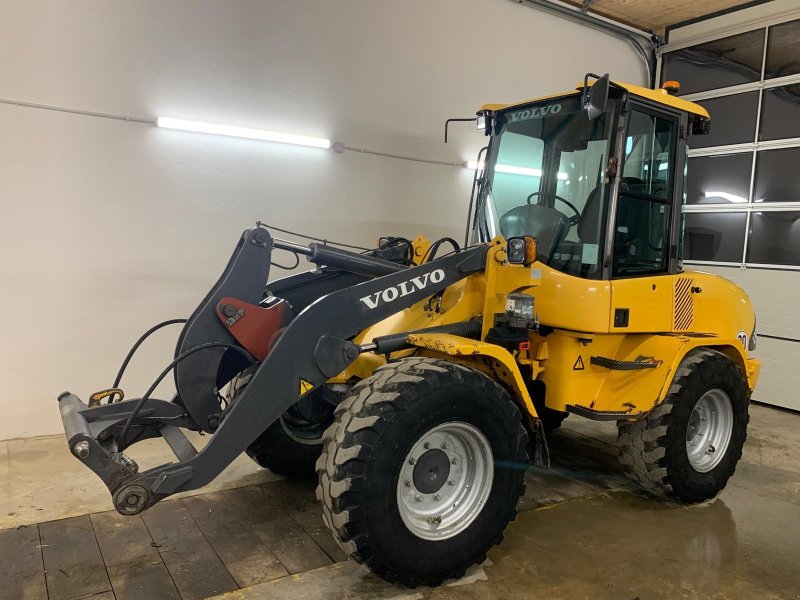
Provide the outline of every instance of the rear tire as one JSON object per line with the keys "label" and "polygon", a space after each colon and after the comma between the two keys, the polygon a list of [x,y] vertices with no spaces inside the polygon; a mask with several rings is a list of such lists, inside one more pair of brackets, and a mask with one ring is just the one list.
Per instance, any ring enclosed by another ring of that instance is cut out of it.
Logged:
{"label": "rear tire", "polygon": [[[437,585],[447,579],[461,577],[470,565],[484,561],[488,549],[501,541],[506,525],[515,518],[517,501],[525,489],[524,475],[528,466],[527,437],[519,411],[504,388],[478,371],[446,360],[407,358],[376,369],[373,375],[354,386],[352,393],[336,410],[334,422],[324,435],[324,449],[316,467],[320,478],[316,494],[323,507],[323,518],[341,546],[355,561],[365,564],[385,580],[410,586]],[[439,437],[444,429],[454,437]]]}
{"label": "rear tire", "polygon": [[714,497],[723,489],[734,472],[742,453],[748,421],[749,391],[742,373],[730,358],[716,350],[702,349],[687,354],[677,370],[665,400],[645,417],[635,422],[619,421],[618,426],[619,457],[627,475],[652,493],[690,503],[700,502]]}
{"label": "rear tire", "polygon": [[[309,478],[315,475],[315,464],[322,450],[322,434],[333,420],[333,406],[324,405],[319,419],[311,421],[298,419],[293,406],[269,427],[245,451],[258,465],[275,473],[298,479]],[[237,395],[242,394],[252,375],[252,370],[247,370],[234,377],[230,384],[228,395],[229,401],[234,401]],[[326,403],[323,398],[314,398],[317,402]],[[320,390],[316,390],[310,394],[317,394]]]}

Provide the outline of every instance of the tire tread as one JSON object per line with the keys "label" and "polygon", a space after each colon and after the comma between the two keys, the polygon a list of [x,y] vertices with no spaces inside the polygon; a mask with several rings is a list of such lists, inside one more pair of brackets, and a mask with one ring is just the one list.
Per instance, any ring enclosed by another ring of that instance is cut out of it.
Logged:
{"label": "tire tread", "polygon": [[[617,442],[619,462],[627,476],[655,495],[694,503],[707,499],[717,494],[705,494],[701,497],[679,491],[672,483],[666,445],[674,420],[674,411],[678,403],[691,402],[688,391],[692,379],[712,376],[741,381],[742,374],[733,362],[721,352],[708,348],[704,348],[692,352],[686,356],[677,369],[665,400],[644,417],[635,422],[619,421]],[[742,444],[729,447],[734,453],[733,468],[722,477],[720,490],[733,473],[742,453]],[[746,430],[747,421],[746,417],[744,425]]]}
{"label": "tire tread", "polygon": [[[363,525],[358,487],[368,464],[367,457],[380,440],[377,430],[390,424],[397,414],[409,407],[413,400],[402,392],[426,379],[469,380],[488,388],[495,386],[505,393],[498,384],[481,373],[449,361],[414,357],[392,362],[377,369],[372,376],[361,381],[354,386],[350,395],[336,409],[334,421],[323,435],[323,450],[315,466],[319,476],[316,496],[322,507],[324,521],[331,530],[340,547],[357,562],[366,565],[387,581],[401,583],[410,587],[421,585],[439,585],[443,580],[462,577],[468,565],[459,565],[441,576],[432,576],[401,572],[385,562],[373,552],[369,533]],[[509,397],[503,408],[510,422],[516,422],[518,458],[527,460],[527,433],[522,425],[520,412]],[[484,561],[487,550],[503,539],[502,528],[500,534],[480,549],[475,562]],[[507,515],[496,515],[506,523],[513,521],[517,514],[516,501]],[[521,497],[526,487],[523,476],[516,490],[517,497]]]}

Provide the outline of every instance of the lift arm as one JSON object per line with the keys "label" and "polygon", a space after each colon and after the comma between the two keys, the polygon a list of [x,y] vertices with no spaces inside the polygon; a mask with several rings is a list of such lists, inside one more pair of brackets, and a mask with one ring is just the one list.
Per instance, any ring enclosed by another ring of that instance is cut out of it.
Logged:
{"label": "lift arm", "polygon": [[[164,436],[179,460],[137,474],[135,463],[117,450],[119,427],[108,427],[129,415],[135,399],[92,409],[67,391],[58,398],[70,450],[104,481],[114,496],[114,505],[121,514],[134,515],[175,492],[196,489],[209,483],[296,401],[343,369],[358,356],[359,347],[348,340],[366,328],[442,290],[473,273],[484,270],[488,246],[482,245],[411,268],[383,267],[383,275],[325,295],[304,309],[288,326],[257,369],[243,393],[222,414],[209,443],[197,453],[176,425],[185,425],[186,417],[176,404],[154,400],[141,415],[150,426],[143,437]],[[237,297],[237,292],[246,291],[250,296],[242,300],[253,302],[252,289],[242,290],[242,282],[255,277],[262,286],[268,272],[272,239],[263,228],[246,230],[223,275],[185,326],[179,345],[184,347],[194,332],[207,330],[194,341],[204,343],[231,343],[232,337],[224,327],[217,328],[207,317],[221,297]],[[196,421],[211,410],[204,386],[179,386],[180,402]],[[208,380],[208,370],[219,363],[207,360],[180,363],[177,382]],[[346,251],[336,251],[324,250],[325,260],[345,270],[348,265]],[[362,255],[355,255],[358,271],[363,274],[371,268],[381,270],[378,259],[365,261]],[[101,423],[98,408],[106,412],[106,421]],[[199,404],[191,393],[204,396]],[[253,254],[253,248],[268,250]],[[194,353],[200,356],[209,352],[205,350]]]}

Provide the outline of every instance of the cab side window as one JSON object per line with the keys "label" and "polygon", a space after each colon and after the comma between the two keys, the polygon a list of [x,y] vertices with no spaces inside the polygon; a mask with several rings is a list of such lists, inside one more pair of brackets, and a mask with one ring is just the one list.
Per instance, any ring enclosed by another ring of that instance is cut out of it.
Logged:
{"label": "cab side window", "polygon": [[616,221],[612,267],[612,275],[618,277],[663,273],[668,269],[674,151],[676,120],[634,109],[629,120],[625,151],[625,158],[621,179]]}

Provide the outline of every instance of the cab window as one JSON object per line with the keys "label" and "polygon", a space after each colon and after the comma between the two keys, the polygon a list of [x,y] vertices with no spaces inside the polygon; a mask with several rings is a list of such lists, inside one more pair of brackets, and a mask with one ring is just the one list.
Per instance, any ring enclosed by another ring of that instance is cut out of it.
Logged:
{"label": "cab window", "polygon": [[500,115],[496,125],[498,132],[492,143],[487,160],[487,173],[480,205],[485,214],[483,239],[490,239],[499,233],[505,237],[528,235],[536,237],[539,260],[555,269],[575,276],[598,279],[603,276],[603,254],[607,219],[605,170],[611,153],[610,149],[618,103],[612,98],[608,103],[606,112],[594,120],[589,120],[577,94],[570,97],[522,107]]}
{"label": "cab window", "polygon": [[621,178],[613,247],[612,275],[618,277],[665,273],[668,268],[675,139],[676,119],[667,116],[648,112],[642,109],[633,109],[629,119],[625,150],[625,158]]}

